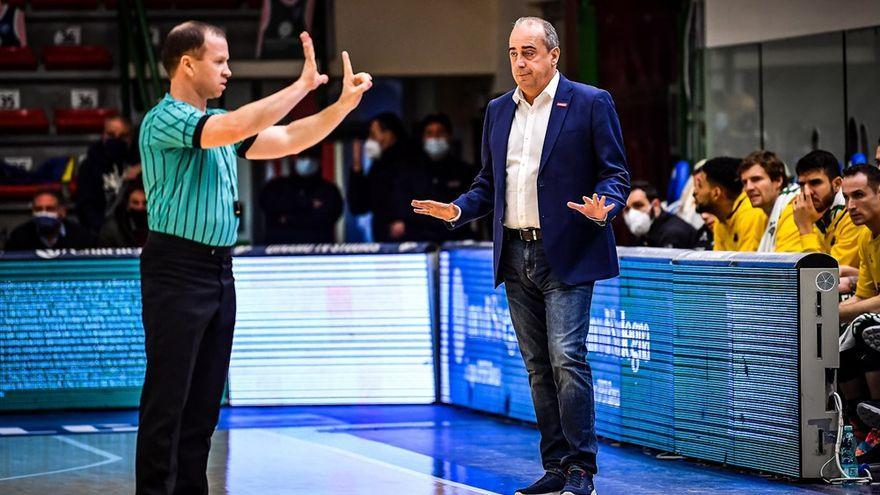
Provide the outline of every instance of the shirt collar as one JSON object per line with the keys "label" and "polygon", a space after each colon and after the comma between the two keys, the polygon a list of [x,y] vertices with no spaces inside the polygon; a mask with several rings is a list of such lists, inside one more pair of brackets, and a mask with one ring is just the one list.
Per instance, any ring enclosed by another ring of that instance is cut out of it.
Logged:
{"label": "shirt collar", "polygon": [[[544,94],[548,95],[551,101],[554,99],[558,86],[560,78],[560,74],[557,69],[556,72],[542,92],[536,97],[535,101]],[[521,89],[517,87],[512,96],[513,101],[518,105],[521,101],[525,101]]]}

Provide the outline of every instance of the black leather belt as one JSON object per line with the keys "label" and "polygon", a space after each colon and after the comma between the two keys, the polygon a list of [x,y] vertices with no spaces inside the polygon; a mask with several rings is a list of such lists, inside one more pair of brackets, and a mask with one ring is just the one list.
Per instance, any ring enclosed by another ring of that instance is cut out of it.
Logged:
{"label": "black leather belt", "polygon": [[533,242],[542,239],[542,234],[541,229],[537,228],[517,229],[511,229],[504,227],[504,239],[509,240],[518,239],[527,242]]}

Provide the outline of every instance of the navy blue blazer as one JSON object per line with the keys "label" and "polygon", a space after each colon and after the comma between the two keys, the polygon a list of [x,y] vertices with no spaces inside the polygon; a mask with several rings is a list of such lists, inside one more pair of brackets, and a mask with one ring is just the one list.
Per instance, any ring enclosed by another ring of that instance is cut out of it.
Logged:
{"label": "navy blue blazer", "polygon": [[[537,181],[539,211],[544,248],[553,273],[562,282],[573,285],[615,277],[619,272],[615,240],[609,222],[625,205],[631,187],[621,131],[613,100],[608,92],[591,86],[570,81],[561,75],[553,104],[543,147]],[[462,211],[459,219],[451,225],[455,228],[492,213],[494,248],[494,269],[496,286],[502,282],[499,269],[503,238],[503,223],[505,204],[507,144],[516,106],[511,91],[491,101],[487,108],[482,137],[482,167],[469,190],[453,202]],[[594,194],[604,197],[616,207],[609,213],[607,224],[602,226],[566,206],[568,201],[583,203],[582,197]]]}

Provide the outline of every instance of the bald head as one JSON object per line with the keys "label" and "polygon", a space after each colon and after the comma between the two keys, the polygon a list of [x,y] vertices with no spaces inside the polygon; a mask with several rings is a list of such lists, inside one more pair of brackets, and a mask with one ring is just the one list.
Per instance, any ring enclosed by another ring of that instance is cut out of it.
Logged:
{"label": "bald head", "polygon": [[553,25],[544,19],[537,17],[530,16],[528,17],[520,17],[514,24],[514,30],[519,27],[524,26],[534,26],[540,28],[543,34],[543,42],[547,49],[549,51],[559,47],[559,37]]}

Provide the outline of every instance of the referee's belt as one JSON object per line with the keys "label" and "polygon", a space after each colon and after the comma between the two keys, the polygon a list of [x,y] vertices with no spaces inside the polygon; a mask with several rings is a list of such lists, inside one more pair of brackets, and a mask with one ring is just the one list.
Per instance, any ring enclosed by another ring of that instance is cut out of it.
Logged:
{"label": "referee's belt", "polygon": [[509,240],[518,239],[527,242],[533,242],[542,239],[542,233],[540,228],[512,229],[505,227],[504,230],[504,239]]}

